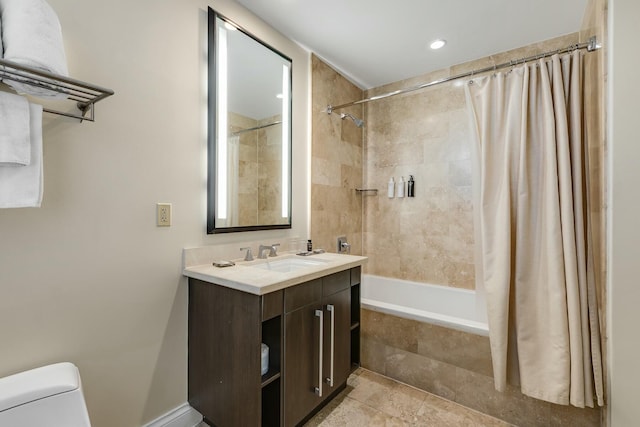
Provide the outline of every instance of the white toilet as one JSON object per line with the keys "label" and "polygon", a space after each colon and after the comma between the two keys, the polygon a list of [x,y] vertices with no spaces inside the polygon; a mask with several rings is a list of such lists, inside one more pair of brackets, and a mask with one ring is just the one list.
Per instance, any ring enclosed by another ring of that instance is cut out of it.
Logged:
{"label": "white toilet", "polygon": [[91,427],[83,394],[79,371],[75,365],[66,362],[46,366],[12,375],[0,379],[0,427]]}

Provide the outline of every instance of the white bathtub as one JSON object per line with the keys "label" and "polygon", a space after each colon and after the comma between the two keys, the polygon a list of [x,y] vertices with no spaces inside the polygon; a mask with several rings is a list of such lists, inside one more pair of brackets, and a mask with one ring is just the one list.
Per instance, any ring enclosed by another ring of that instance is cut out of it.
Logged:
{"label": "white bathtub", "polygon": [[361,278],[361,304],[362,308],[386,313],[401,317],[434,324],[480,335],[488,336],[488,327],[486,319],[486,310],[482,294],[474,291],[443,286],[433,285],[365,274]]}

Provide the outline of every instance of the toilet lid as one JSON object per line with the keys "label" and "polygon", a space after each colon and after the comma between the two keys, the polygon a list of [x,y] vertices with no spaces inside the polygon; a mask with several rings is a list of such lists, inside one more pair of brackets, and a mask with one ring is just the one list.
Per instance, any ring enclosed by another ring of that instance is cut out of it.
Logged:
{"label": "toilet lid", "polygon": [[78,370],[72,363],[65,362],[46,366],[8,376],[0,379],[0,412],[27,403],[58,394],[75,390],[79,388],[80,382]]}

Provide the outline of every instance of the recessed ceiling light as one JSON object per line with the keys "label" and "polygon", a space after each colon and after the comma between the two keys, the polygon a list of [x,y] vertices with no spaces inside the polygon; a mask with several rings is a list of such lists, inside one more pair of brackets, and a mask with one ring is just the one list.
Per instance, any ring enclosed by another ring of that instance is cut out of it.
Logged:
{"label": "recessed ceiling light", "polygon": [[436,39],[438,40],[434,40],[430,45],[430,48],[434,50],[436,50],[442,48],[446,43],[446,41],[441,39]]}

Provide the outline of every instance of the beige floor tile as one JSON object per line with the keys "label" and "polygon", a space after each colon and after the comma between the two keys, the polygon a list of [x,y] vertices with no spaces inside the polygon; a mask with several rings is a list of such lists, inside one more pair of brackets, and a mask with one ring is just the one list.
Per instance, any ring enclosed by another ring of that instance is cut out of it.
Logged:
{"label": "beige floor tile", "polygon": [[506,427],[510,424],[462,406],[458,404],[361,368],[354,372],[348,379],[347,388],[307,423],[304,427],[331,427],[335,426],[366,427],[426,426],[441,427]]}

